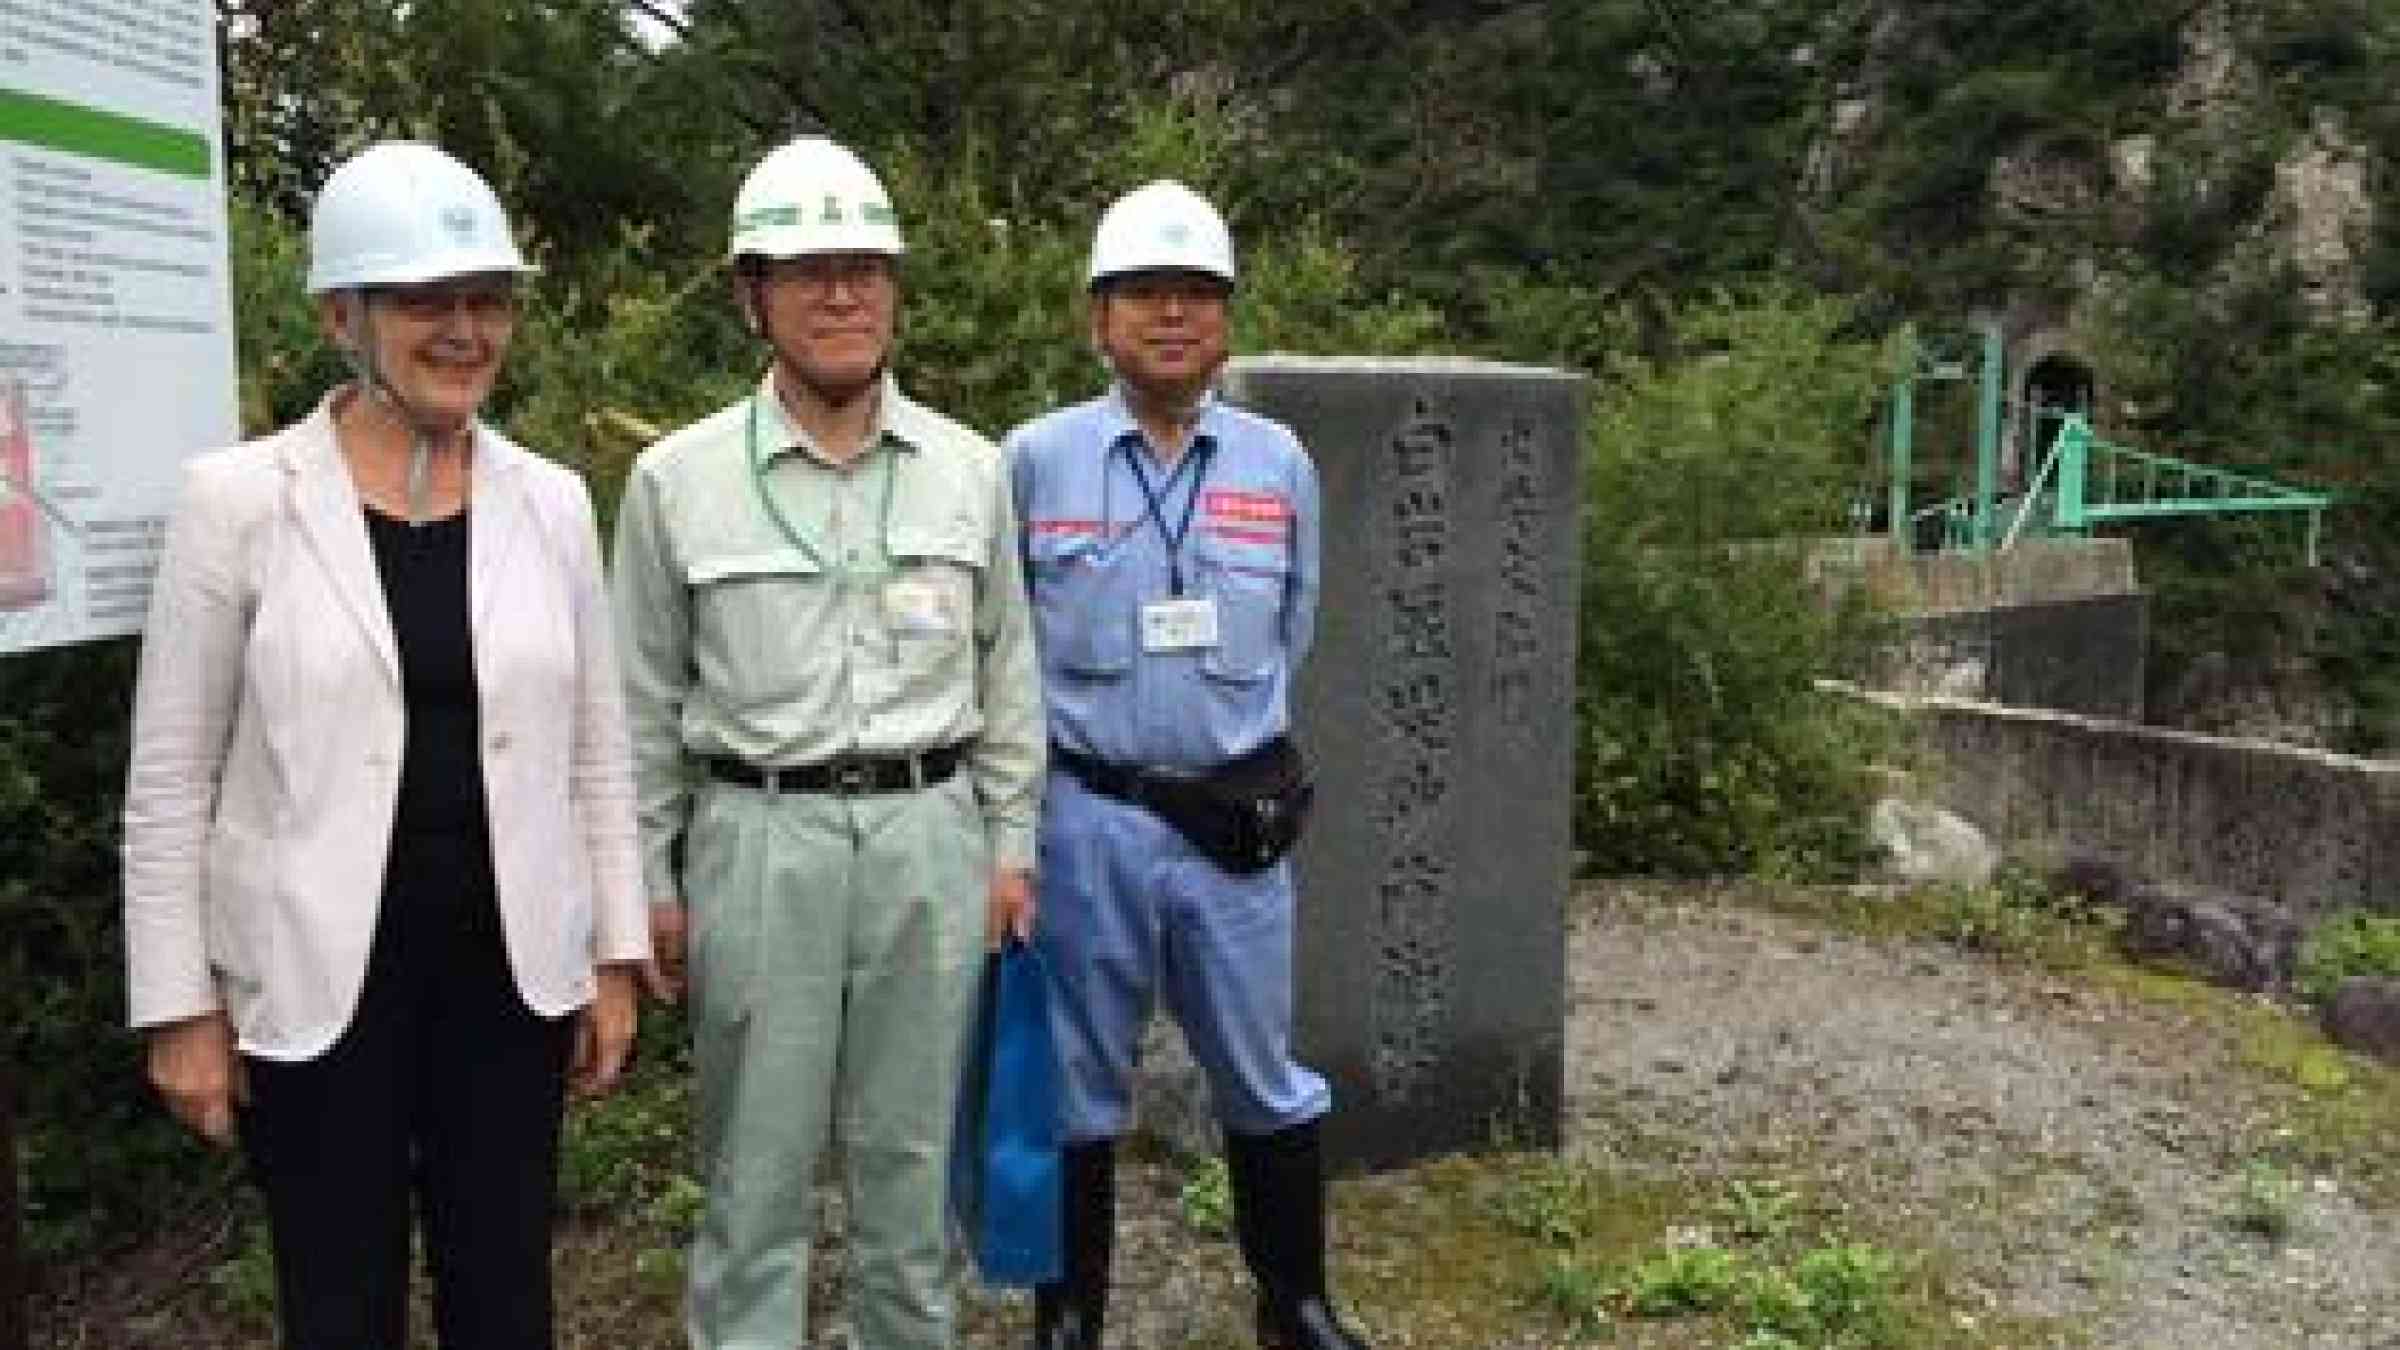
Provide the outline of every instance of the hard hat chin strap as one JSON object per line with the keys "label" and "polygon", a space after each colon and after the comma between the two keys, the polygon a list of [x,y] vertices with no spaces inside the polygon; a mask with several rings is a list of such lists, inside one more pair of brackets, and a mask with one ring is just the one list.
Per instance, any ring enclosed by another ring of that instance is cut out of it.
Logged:
{"label": "hard hat chin strap", "polygon": [[382,372],[373,336],[367,299],[364,291],[354,291],[355,304],[350,308],[346,356],[358,386],[397,415],[410,432],[411,448],[405,483],[408,522],[412,527],[425,525],[430,512],[430,460],[435,443],[447,430],[416,410]]}

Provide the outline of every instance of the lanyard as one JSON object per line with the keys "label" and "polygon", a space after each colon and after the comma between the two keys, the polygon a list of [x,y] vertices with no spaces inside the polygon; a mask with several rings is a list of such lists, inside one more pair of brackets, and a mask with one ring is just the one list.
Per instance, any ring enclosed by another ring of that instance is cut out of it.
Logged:
{"label": "lanyard", "polygon": [[[762,455],[759,438],[760,398],[755,393],[750,401],[747,424],[747,451],[754,488],[765,511],[790,543],[821,569],[846,578],[854,574],[852,568],[830,564],[788,518],[770,490],[767,481],[767,463]],[[885,455],[885,471],[877,540],[878,548],[885,570],[889,571],[892,560],[888,545],[888,538],[894,491],[897,455],[888,451]]]}
{"label": "lanyard", "polygon": [[[1196,438],[1159,487],[1153,488],[1133,439],[1118,442],[1145,500],[1146,513],[1165,546],[1169,563],[1171,596],[1179,598],[1184,594],[1184,580],[1179,553],[1191,525],[1214,444]],[[1193,469],[1192,482],[1178,524],[1172,529],[1166,524],[1164,503],[1171,500],[1187,466]],[[1103,520],[1103,532],[1111,530],[1111,522]]]}

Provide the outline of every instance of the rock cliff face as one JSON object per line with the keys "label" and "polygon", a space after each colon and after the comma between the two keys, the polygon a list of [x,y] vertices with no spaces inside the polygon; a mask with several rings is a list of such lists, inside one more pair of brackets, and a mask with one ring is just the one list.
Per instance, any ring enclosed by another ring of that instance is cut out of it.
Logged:
{"label": "rock cliff face", "polygon": [[[2067,6],[2029,6],[2059,18],[2039,29],[1997,7],[1929,0],[1886,0],[1850,47],[1856,64],[1824,92],[1796,186],[1803,213],[1834,235],[1869,222],[1885,265],[1866,280],[1925,328],[1999,326],[2005,345],[2001,491],[2030,483],[2062,406],[2087,412],[2107,437],[2155,451],[2336,487],[2372,482],[2379,461],[2365,451],[2344,460],[2297,447],[2378,440],[2302,408],[2380,409],[2391,402],[2374,368],[2353,363],[2350,386],[2294,387],[2320,379],[2313,370],[2284,369],[2266,392],[2234,383],[2298,348],[2296,327],[2363,342],[2389,317],[2396,251],[2388,239],[2400,175],[2400,119],[2391,114],[2380,55],[2396,31],[2372,9],[2337,0],[2205,0],[2184,10],[2132,0],[2070,16]],[[2365,704],[2325,666],[2326,653],[2359,645],[2330,631],[2367,622],[2400,587],[2400,553],[2343,526],[2370,515],[2328,519],[2321,570],[2270,584],[2258,558],[2195,558],[2188,572],[2216,585],[2236,566],[2256,569],[2246,604],[2283,616],[2227,640],[2205,602],[2165,597],[2158,607],[2148,715],[2189,729],[2355,748]],[[1920,422],[1920,445],[1971,444],[1972,431]],[[2289,425],[2256,411],[2236,427],[2228,408],[2291,406]],[[2145,527],[2136,539],[2182,537]]]}
{"label": "rock cliff face", "polygon": [[[2274,147],[2268,166],[2255,166],[2269,103],[2290,93],[2259,59],[2261,18],[2228,0],[2195,8],[2178,34],[2179,60],[2159,88],[2128,91],[2110,119],[2119,125],[2109,139],[2045,124],[2001,140],[1982,175],[1982,216],[1990,226],[2050,262],[2037,286],[2004,302],[2014,344],[2045,330],[2077,331],[2084,303],[2109,293],[2117,258],[2140,243],[2160,212],[2194,204],[2240,216],[2216,268],[2225,278],[2258,266],[2293,268],[2310,311],[2326,320],[2356,322],[2368,315],[2362,268],[2376,226],[2369,151],[2332,106],[2310,109],[2305,130]],[[1892,71],[1926,59],[1932,37],[1916,30],[1909,5],[1885,9],[1861,47],[1863,66],[1840,84],[1818,122],[1821,132],[1803,160],[1799,195],[1820,212],[1839,209],[1847,192],[1857,189],[1878,137],[1891,130]],[[2086,91],[2057,86],[2036,97],[2062,98]],[[2245,175],[2264,182],[2264,194],[2245,191]]]}
{"label": "rock cliff face", "polygon": [[2374,227],[2373,203],[2368,193],[2368,163],[2365,149],[2347,136],[2337,115],[2320,110],[2308,136],[2275,167],[2275,188],[2267,221],[2269,236],[2299,272],[2303,297],[2321,317],[2357,322],[2369,316],[2361,276],[2365,249]]}

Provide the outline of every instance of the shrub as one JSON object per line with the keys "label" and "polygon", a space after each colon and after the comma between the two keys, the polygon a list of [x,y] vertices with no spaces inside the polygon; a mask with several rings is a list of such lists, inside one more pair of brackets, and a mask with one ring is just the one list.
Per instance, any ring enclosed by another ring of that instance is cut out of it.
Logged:
{"label": "shrub", "polygon": [[1578,697],[1577,841],[1598,871],[1690,874],[1772,872],[1811,878],[1848,871],[1862,855],[1866,792],[1861,770],[1882,735],[1873,713],[1819,696],[1812,681],[1850,665],[1866,634],[1863,614],[1825,608],[1807,586],[1797,539],[1842,528],[1861,438],[1873,417],[1876,351],[1843,335],[1848,311],[1839,303],[1773,289],[1696,303],[1674,316],[1674,359],[1618,358],[1593,409],[1584,492],[1586,510]]}
{"label": "shrub", "polygon": [[2320,1002],[2329,1000],[2343,980],[2356,976],[2400,976],[2400,917],[2350,909],[2329,917],[2311,929],[2304,941],[2297,963],[2296,984],[2307,996]]}

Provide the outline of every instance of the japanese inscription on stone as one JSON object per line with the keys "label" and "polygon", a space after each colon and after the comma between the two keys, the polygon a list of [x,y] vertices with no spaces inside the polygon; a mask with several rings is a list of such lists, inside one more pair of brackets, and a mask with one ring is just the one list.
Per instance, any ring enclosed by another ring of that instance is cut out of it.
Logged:
{"label": "japanese inscription on stone", "polygon": [[1406,1100],[1426,1088],[1444,1056],[1454,964],[1450,936],[1452,885],[1443,825],[1455,745],[1456,662],[1449,574],[1453,550],[1451,507],[1457,436],[1454,427],[1421,398],[1410,416],[1390,437],[1381,475],[1388,504],[1388,542],[1381,560],[1387,601],[1375,703],[1387,752],[1376,793],[1381,872],[1375,887],[1378,964],[1370,999],[1372,1074],[1378,1095]]}

